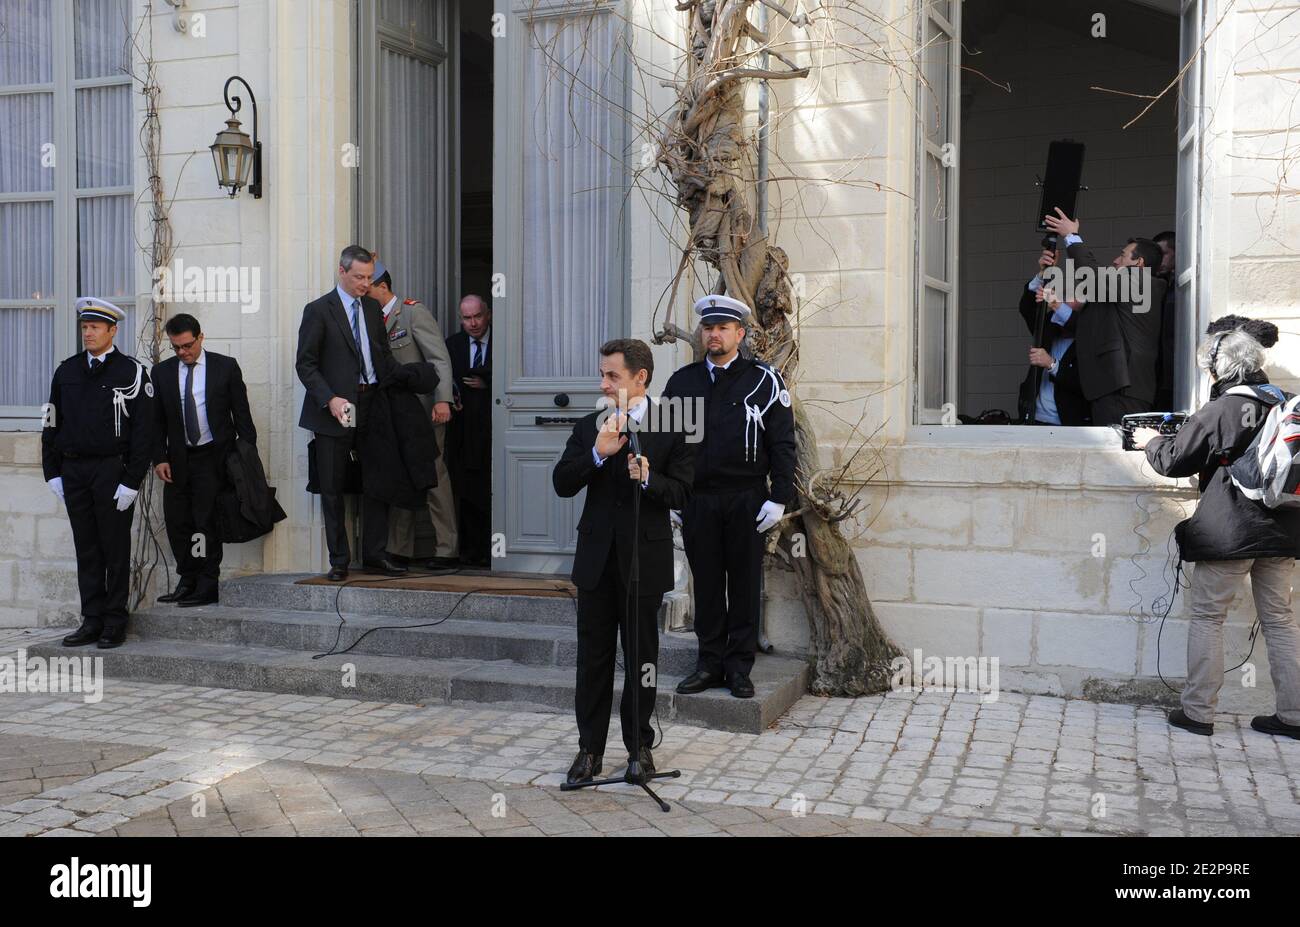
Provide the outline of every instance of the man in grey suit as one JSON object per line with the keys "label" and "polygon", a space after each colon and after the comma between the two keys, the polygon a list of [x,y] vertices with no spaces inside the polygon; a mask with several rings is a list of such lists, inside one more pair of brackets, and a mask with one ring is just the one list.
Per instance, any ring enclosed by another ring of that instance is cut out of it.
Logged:
{"label": "man in grey suit", "polygon": [[[296,370],[306,392],[298,425],[314,432],[317,473],[331,567],[327,577],[334,582],[346,579],[351,558],[344,515],[344,495],[349,457],[355,460],[359,429],[368,421],[368,410],[378,384],[398,367],[390,349],[379,304],[368,296],[375,262],[369,250],[353,244],[341,252],[335,288],[305,307],[299,333]],[[388,534],[387,503],[373,496],[364,494],[362,508],[362,563],[367,570],[395,576],[407,572],[391,560],[385,549]]]}
{"label": "man in grey suit", "polygon": [[[446,423],[451,419],[454,383],[450,359],[442,333],[431,311],[416,299],[400,299],[394,294],[391,271],[377,260],[369,295],[381,305],[390,349],[399,364],[426,362],[435,365],[439,382],[434,393],[419,396],[434,426],[437,445],[441,452],[436,462],[437,485],[428,492],[426,501],[435,536],[435,557],[426,564],[432,570],[458,567],[458,541],[451,481],[445,465]],[[395,506],[389,509],[388,552],[408,559],[414,556],[416,526],[415,511]]]}

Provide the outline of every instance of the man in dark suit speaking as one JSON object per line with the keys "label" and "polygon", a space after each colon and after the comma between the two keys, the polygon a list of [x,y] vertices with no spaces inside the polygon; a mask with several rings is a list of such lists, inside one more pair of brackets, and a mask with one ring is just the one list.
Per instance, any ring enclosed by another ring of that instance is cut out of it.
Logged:
{"label": "man in dark suit speaking", "polygon": [[241,370],[235,358],[204,349],[201,326],[195,317],[181,312],[167,321],[165,328],[175,355],[155,365],[150,375],[155,391],[154,464],[156,473],[163,482],[164,519],[179,578],[176,589],[158,598],[188,608],[217,602],[222,543],[216,524],[216,501],[225,481],[225,460],[237,437],[255,446],[256,434]]}
{"label": "man in dark suit speaking", "polygon": [[[571,580],[578,589],[578,641],[575,703],[580,750],[568,774],[568,783],[587,781],[600,774],[610,717],[617,636],[621,634],[626,657],[630,635],[629,621],[636,623],[636,666],[625,658],[621,714],[623,740],[631,760],[638,759],[647,779],[655,773],[650,748],[654,734],[650,724],[655,702],[658,647],[658,614],[664,593],[673,587],[673,544],[669,511],[682,508],[691,494],[694,451],[687,445],[680,417],[659,414],[661,407],[652,410],[645,394],[654,370],[650,347],[637,339],[618,339],[601,346],[601,389],[610,407],[583,417],[575,426],[552,476],[556,492],[567,499],[586,489]],[[634,492],[642,492],[638,546],[639,586],[634,615],[627,614],[632,557]],[[641,456],[634,456],[629,449],[628,428],[636,430]],[[632,717],[632,686],[640,686],[637,717]]]}
{"label": "man in dark suit speaking", "polygon": [[[367,295],[373,277],[374,259],[369,250],[353,244],[341,252],[335,288],[305,307],[299,332],[296,371],[306,389],[299,426],[314,432],[316,465],[331,568],[327,577],[334,582],[346,579],[351,556],[346,529],[343,497],[349,458],[357,459],[358,430],[364,427],[377,384],[397,368],[388,341],[380,305]],[[385,550],[388,535],[387,502],[366,493],[362,506],[362,563],[366,569],[388,575],[401,575],[407,570],[393,562]]]}

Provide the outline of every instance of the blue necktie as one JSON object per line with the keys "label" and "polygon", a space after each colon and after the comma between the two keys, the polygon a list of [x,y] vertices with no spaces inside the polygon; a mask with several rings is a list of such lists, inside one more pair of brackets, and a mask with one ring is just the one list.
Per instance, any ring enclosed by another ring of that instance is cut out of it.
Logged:
{"label": "blue necktie", "polygon": [[471,369],[480,367],[482,363],[482,344],[480,340],[476,339],[474,341],[474,350],[471,365]]}
{"label": "blue necktie", "polygon": [[361,304],[359,299],[353,301],[352,328],[362,371],[361,383],[366,383],[370,382],[369,369],[366,363],[360,331]]}

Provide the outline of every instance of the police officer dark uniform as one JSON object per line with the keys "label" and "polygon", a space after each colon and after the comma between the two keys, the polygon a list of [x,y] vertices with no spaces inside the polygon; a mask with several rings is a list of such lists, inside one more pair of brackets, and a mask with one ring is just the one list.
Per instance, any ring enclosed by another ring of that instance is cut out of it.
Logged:
{"label": "police officer dark uniform", "polygon": [[82,624],[62,641],[66,647],[94,643],[104,649],[120,646],[125,638],[130,573],[131,533],[134,500],[149,468],[153,421],[153,390],[143,363],[113,348],[113,338],[126,313],[109,302],[88,297],[77,300],[82,340],[86,349],[62,362],[54,374],[42,437],[43,471],[50,488],[65,503],[72,529],[77,562]]}
{"label": "police officer dark uniform", "polygon": [[796,462],[795,427],[790,395],[779,373],[761,361],[740,356],[738,348],[751,312],[745,304],[728,296],[709,295],[696,302],[708,358],[677,370],[666,385],[663,396],[704,401],[701,441],[695,444],[694,494],[682,512],[682,531],[695,589],[695,630],[699,643],[696,671],[677,686],[678,693],[691,694],[724,685],[738,698],[754,696],[750,675],[759,641],[759,596],[765,532],[776,526],[795,497],[793,480]]}

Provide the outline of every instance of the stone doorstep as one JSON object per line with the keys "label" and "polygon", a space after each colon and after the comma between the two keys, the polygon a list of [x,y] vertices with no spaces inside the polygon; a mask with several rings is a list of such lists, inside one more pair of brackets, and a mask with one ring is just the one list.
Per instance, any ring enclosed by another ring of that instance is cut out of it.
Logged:
{"label": "stone doorstep", "polygon": [[[319,653],[358,642],[352,654],[492,661],[505,660],[525,665],[575,667],[577,654],[576,627],[529,622],[484,621],[475,619],[452,620],[430,626],[421,626],[418,619],[377,615],[345,614],[342,629],[335,613],[225,606],[183,610],[165,607],[148,609],[133,615],[130,630],[131,638],[187,640]],[[664,634],[660,642],[660,672],[683,677],[695,669],[697,646],[694,636]]]}
{"label": "stone doorstep", "polygon": [[[510,663],[352,654],[316,660],[307,652],[188,640],[149,639],[129,641],[125,647],[100,653],[108,677],[203,686],[404,703],[477,703],[501,708],[569,712],[573,703],[574,673],[571,668]],[[679,696],[673,691],[680,677],[661,674],[658,688],[661,719],[729,731],[761,733],[806,691],[808,667],[801,661],[760,656],[752,674],[757,693],[754,699],[735,699],[723,688],[691,696]],[[55,642],[28,647],[32,656],[54,657],[66,652]],[[342,667],[347,662],[355,667],[355,686],[343,688]]]}

